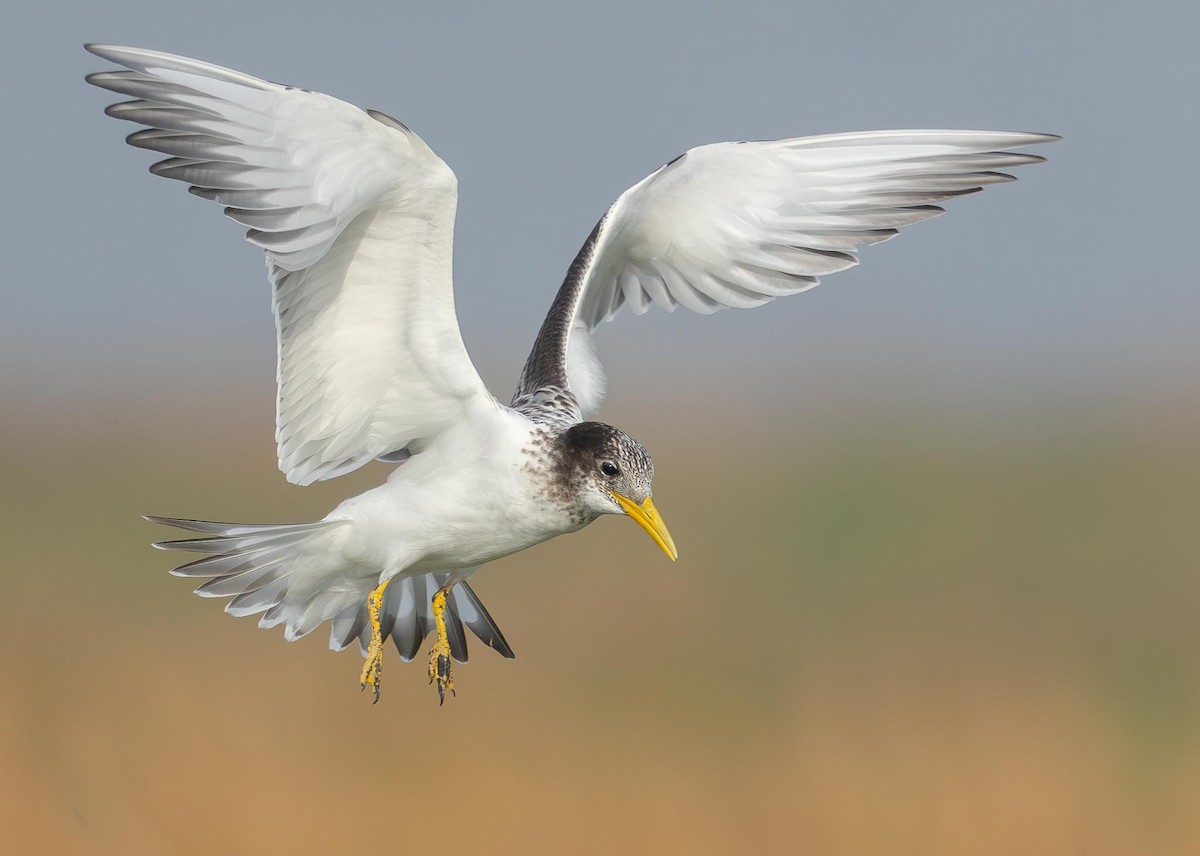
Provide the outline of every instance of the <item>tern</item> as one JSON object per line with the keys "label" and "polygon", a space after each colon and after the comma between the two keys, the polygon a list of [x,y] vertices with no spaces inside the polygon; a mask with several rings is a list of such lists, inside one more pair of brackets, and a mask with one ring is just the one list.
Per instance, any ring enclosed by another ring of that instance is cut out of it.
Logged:
{"label": "tern", "polygon": [[856,249],[893,238],[901,227],[944,213],[936,204],[1013,178],[1000,170],[1044,160],[1012,149],[1059,139],[1050,134],[956,130],[872,131],[754,142],[724,142],[691,148],[621,194],[592,230],[558,290],[507,406],[488,391],[470,360],[456,321],[452,284],[452,249],[458,185],[453,171],[407,126],[383,113],[182,56],[135,48],[91,44],[85,49],[124,68],[88,75],[87,82],[132,99],[107,107],[107,115],[147,126],[126,138],[130,145],[167,155],[150,172],[185,182],[192,194],[217,203],[265,253],[278,337],[276,438],[280,468],[290,482],[303,485],[345,474],[377,459],[397,464],[382,485],[340,503],[322,521],[260,526],[148,516],[199,536],[154,545],[203,555],[171,573],[205,580],[196,594],[229,598],[225,611],[235,616],[259,615],[260,627],[282,626],[290,642],[330,621],[330,648],[341,651],[357,640],[364,659],[359,682],[379,699],[384,640],[391,637],[403,661],[413,660],[431,629],[435,634],[427,671],[441,702],[454,689],[450,660],[467,660],[465,627],[507,658],[513,651],[467,581],[481,566],[612,514],[629,515],[673,561],[678,549],[652,500],[653,464],[650,454],[625,431],[590,419],[603,401],[606,379],[593,346],[592,332],[627,306],[635,314],[681,306],[699,313],[756,306],[814,287],[820,278],[857,264]]}

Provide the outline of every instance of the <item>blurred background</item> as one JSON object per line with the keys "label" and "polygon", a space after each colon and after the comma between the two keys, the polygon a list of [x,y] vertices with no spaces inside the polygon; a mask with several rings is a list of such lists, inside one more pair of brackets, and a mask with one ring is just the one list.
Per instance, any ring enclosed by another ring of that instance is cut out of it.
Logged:
{"label": "blurred background", "polygon": [[[602,5],[215,2],[178,8],[123,1],[26,6],[11,16],[3,38],[4,307],[0,317],[0,513],[0,826],[13,853],[332,853],[365,846],[406,853],[437,847],[500,853],[729,853],[759,848],[813,854],[1180,854],[1200,852],[1200,488],[1199,290],[1189,247],[1200,75],[1191,42],[1200,18],[1194,4],[1010,3],[1001,8],[955,3],[606,3]],[[216,210],[144,171],[151,159],[120,142],[131,127],[101,115],[111,96],[82,84],[103,63],[80,50],[85,40],[177,51],[384,110],[418,131],[459,175],[457,290],[464,337],[486,381],[504,398],[566,266],[606,206],[624,189],[690,145],[896,126],[1000,128],[1064,134],[1019,181],[955,203],[812,292],[755,312],[618,318],[598,340],[612,383],[603,417],[635,434],[656,456],[656,497],[682,552],[672,566],[637,528],[615,518],[488,567],[474,582],[519,656],[508,663],[480,645],[456,674],[460,694],[440,709],[419,665],[388,657],[381,703],[358,694],[358,657],[325,651],[323,631],[292,645],[195,597],[147,542],[163,536],[140,513],[265,522],[313,519],[386,475],[381,466],[305,490],[288,486],[274,465],[274,334],[260,256]]]}

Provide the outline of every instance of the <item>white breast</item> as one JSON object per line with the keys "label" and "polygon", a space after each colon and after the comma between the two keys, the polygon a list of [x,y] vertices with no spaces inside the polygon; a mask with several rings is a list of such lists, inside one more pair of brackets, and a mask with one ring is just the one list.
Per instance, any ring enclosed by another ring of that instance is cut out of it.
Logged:
{"label": "white breast", "polygon": [[384,576],[471,567],[497,559],[577,528],[546,497],[538,482],[544,471],[531,451],[537,427],[526,418],[506,408],[495,408],[443,433],[422,452],[399,466],[384,485],[341,503],[326,519],[348,519],[355,523],[354,561],[378,565]]}

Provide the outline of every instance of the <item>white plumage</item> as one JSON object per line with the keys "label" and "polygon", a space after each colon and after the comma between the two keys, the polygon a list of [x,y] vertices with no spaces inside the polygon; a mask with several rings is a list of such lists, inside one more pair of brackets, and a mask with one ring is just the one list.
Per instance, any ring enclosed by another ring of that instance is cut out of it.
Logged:
{"label": "white plumage", "polygon": [[[900,227],[943,213],[936,203],[1012,178],[998,170],[1042,160],[1005,150],[1056,139],[1044,134],[942,130],[875,131],[763,142],[721,143],[690,149],[619,196],[580,251],[543,325],[510,407],[502,406],[483,385],[466,352],[453,310],[452,255],[457,186],[453,172],[410,129],[382,113],[190,59],[146,50],[94,45],[87,49],[128,69],[91,75],[88,82],[136,99],[109,107],[109,115],[149,126],[127,138],[132,145],[169,155],[152,172],[187,182],[195,195],[217,202],[266,253],[278,331],[277,437],[280,467],[291,482],[305,484],[346,473],[379,456],[403,461],[383,486],[342,503],[324,522],[287,527],[250,527],[162,519],[210,537],[163,545],[211,554],[177,572],[214,578],[199,593],[230,597],[233,614],[261,614],[264,627],[282,623],[292,639],[331,619],[333,648],[367,638],[365,594],[395,576],[383,614],[402,654],[410,659],[433,620],[414,601],[465,578],[481,564],[583,525],[602,511],[627,511],[673,553],[657,513],[639,516],[599,489],[566,501],[547,486],[562,475],[545,457],[550,440],[600,407],[606,384],[590,335],[626,304],[635,312],[680,306],[705,314],[724,308],[750,308],[815,286],[819,277],[856,265],[858,248],[892,238]],[[506,642],[464,582],[450,601],[454,656],[466,659],[459,616],[486,641],[509,655]],[[649,509],[649,457],[637,489]]]}
{"label": "white plumage", "polygon": [[[626,305],[638,316],[654,305],[672,312],[678,305],[706,315],[725,308],[751,308],[816,286],[820,277],[857,264],[856,248],[894,238],[900,227],[945,213],[934,204],[1012,178],[996,169],[1041,161],[1038,156],[994,150],[1048,141],[1048,135],[965,131],[920,130],[852,133],[764,142],[720,143],[693,148],[622,194],[601,223],[592,263],[588,266],[569,348],[580,355],[576,364],[594,377],[602,370],[585,359],[592,350],[575,343]],[[603,384],[591,379],[577,385],[577,375],[569,370],[572,387],[590,393],[578,396],[583,414],[595,413],[603,400]]]}
{"label": "white plumage", "polygon": [[174,156],[153,166],[153,173],[189,183],[192,193],[225,206],[225,215],[248,227],[247,240],[266,251],[279,337],[277,432],[280,467],[292,483],[305,484],[351,471],[377,456],[419,442],[463,418],[468,400],[494,402],[471,363],[458,330],[452,291],[452,245],[458,186],[453,172],[415,134],[379,113],[374,116],[330,96],[272,83],[195,60],[143,50],[92,45],[92,52],[131,69],[92,75],[88,82],[141,99],[109,108],[109,115],[151,126],[130,136],[129,143]]}

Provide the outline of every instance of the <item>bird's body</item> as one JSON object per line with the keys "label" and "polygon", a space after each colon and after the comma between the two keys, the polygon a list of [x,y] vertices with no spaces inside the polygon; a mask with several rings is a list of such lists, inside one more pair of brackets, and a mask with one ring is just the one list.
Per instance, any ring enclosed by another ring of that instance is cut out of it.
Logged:
{"label": "bird's body", "polygon": [[575,531],[594,519],[553,490],[555,475],[550,452],[555,429],[536,424],[510,408],[497,408],[440,436],[422,454],[414,456],[395,469],[384,484],[341,503],[325,520],[349,520],[354,533],[345,546],[355,559],[383,571],[374,575],[377,582],[401,572],[409,574],[472,568],[536,545],[557,535]]}
{"label": "bird's body", "polygon": [[722,308],[750,308],[815,286],[819,277],[856,264],[855,249],[892,238],[902,226],[943,213],[935,204],[1012,178],[996,169],[1041,161],[1036,156],[999,150],[1054,140],[1042,134],[946,130],[877,131],[761,142],[712,144],[686,151],[622,194],[597,224],[568,270],[507,406],[488,392],[467,356],[455,317],[451,270],[458,184],[452,171],[407,127],[387,115],[191,59],[133,48],[87,46],[127,70],[90,75],[88,82],[135,99],[109,107],[108,114],[148,126],[127,138],[130,144],[169,155],[151,171],[187,182],[193,194],[219,203],[266,253],[279,341],[277,435],[280,468],[297,485],[335,477],[376,459],[398,463],[383,485],[344,501],[320,522],[283,525],[248,525],[152,517],[203,536],[157,545],[204,554],[173,573],[208,579],[196,593],[231,598],[226,610],[235,615],[259,615],[261,627],[284,626],[287,639],[297,639],[329,621],[331,647],[340,650],[357,640],[367,656],[361,679],[378,690],[383,640],[391,635],[402,658],[412,659],[428,631],[437,631],[429,675],[449,689],[449,659],[466,660],[465,626],[507,657],[512,650],[465,580],[483,564],[584,526],[605,513],[627,513],[674,559],[677,551],[651,499],[653,465],[647,451],[618,428],[587,420],[604,399],[605,381],[590,334],[627,305],[637,315],[654,305],[710,313]]}

